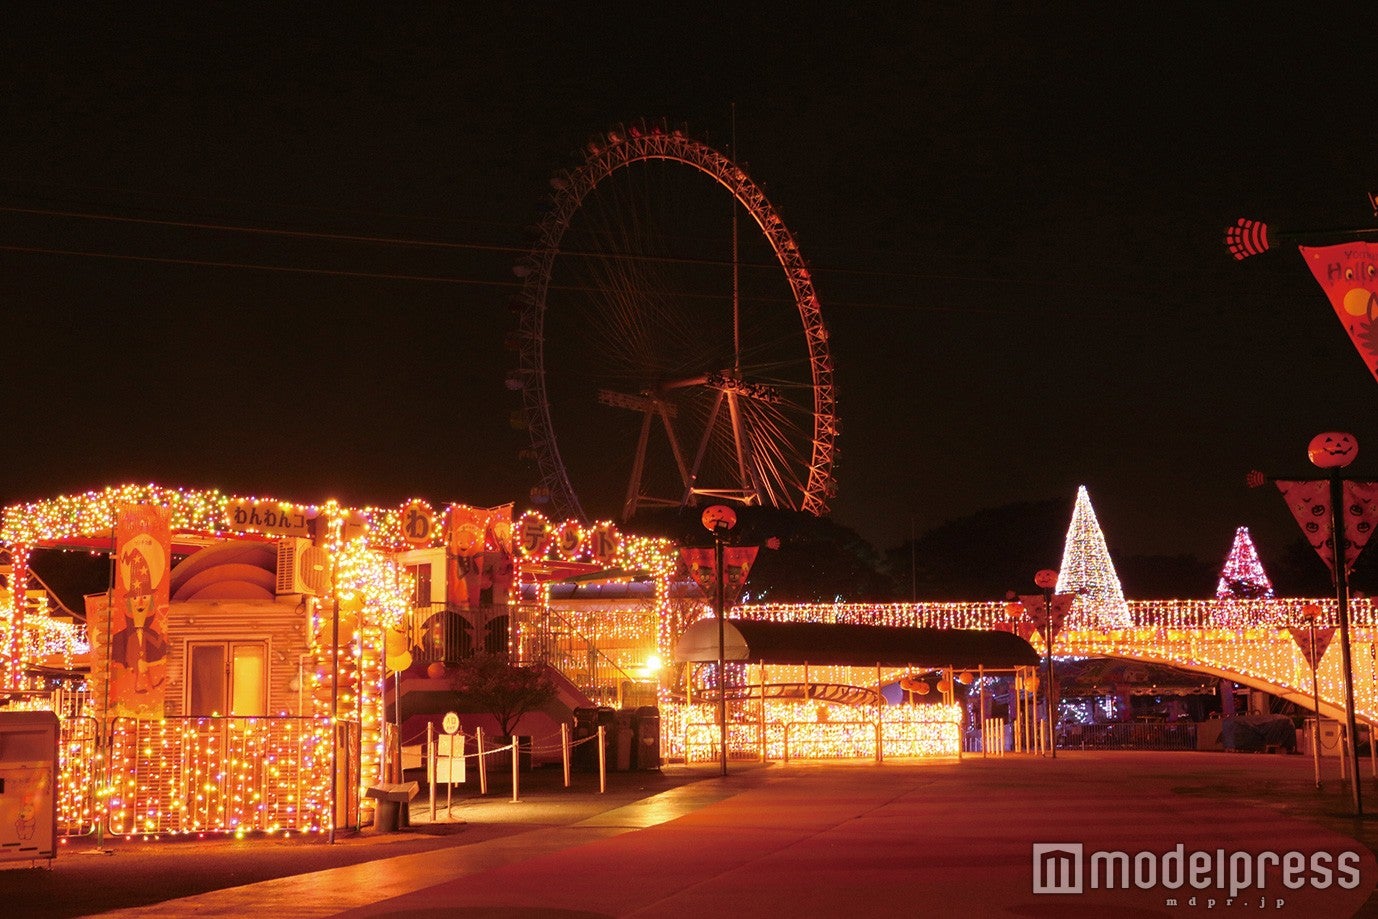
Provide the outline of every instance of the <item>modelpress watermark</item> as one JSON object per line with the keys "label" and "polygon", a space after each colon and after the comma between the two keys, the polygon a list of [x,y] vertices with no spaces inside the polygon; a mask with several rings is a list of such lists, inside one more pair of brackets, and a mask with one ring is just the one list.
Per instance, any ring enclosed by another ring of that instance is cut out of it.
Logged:
{"label": "modelpress watermark", "polygon": [[[1033,894],[1081,894],[1091,890],[1154,890],[1180,891],[1189,896],[1196,892],[1208,892],[1230,901],[1307,888],[1352,890],[1360,885],[1360,854],[1354,851],[1278,852],[1229,851],[1222,848],[1188,851],[1182,843],[1167,852],[1143,851],[1135,853],[1099,850],[1086,853],[1082,843],[1034,843],[1032,848]],[[1168,905],[1177,906],[1175,898],[1169,897]],[[1284,901],[1279,897],[1275,905],[1281,907]]]}

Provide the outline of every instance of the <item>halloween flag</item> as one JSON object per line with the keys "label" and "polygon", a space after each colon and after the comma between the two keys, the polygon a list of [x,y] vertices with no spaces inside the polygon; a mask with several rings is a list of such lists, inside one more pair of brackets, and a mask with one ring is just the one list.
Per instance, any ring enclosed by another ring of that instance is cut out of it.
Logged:
{"label": "halloween flag", "polygon": [[1076,597],[1075,593],[1058,593],[1051,596],[1051,603],[1045,607],[1045,598],[1043,594],[1031,595],[1021,595],[1020,600],[1036,628],[1037,634],[1045,636],[1050,613],[1052,622],[1052,634],[1054,641],[1060,631]]}
{"label": "halloween flag", "polygon": [[1316,668],[1323,657],[1336,631],[1335,627],[1320,628],[1314,629],[1314,659],[1312,649],[1311,630],[1307,627],[1290,626],[1288,630],[1300,649],[1310,668]]}
{"label": "halloween flag", "polygon": [[124,505],[118,509],[115,524],[115,576],[109,596],[108,617],[98,615],[97,639],[104,639],[104,647],[93,649],[94,655],[107,661],[108,700],[107,714],[145,719],[163,719],[169,645],[166,628],[169,605],[171,531],[169,508],[148,505]]}
{"label": "halloween flag", "polygon": [[726,595],[732,601],[741,596],[748,578],[750,569],[758,552],[758,546],[734,546],[724,548],[725,587]]}
{"label": "halloween flag", "polygon": [[[1308,541],[1334,574],[1335,569],[1329,480],[1280,480],[1275,482]],[[1343,521],[1345,548],[1345,572],[1350,572],[1370,538],[1378,518],[1378,482],[1354,481],[1342,481],[1344,506]]]}
{"label": "halloween flag", "polygon": [[491,582],[493,593],[493,604],[501,606],[507,604],[514,577],[513,505],[509,503],[488,510],[485,531],[486,550],[483,564],[484,582]]}
{"label": "halloween flag", "polygon": [[1336,314],[1371,373],[1378,379],[1378,315],[1378,246],[1365,242],[1347,242],[1334,245],[1318,247],[1300,246],[1301,254],[1318,282],[1326,293]]}
{"label": "halloween flag", "polygon": [[[725,574],[724,579],[724,594],[727,603],[734,603],[740,597],[759,548],[755,546],[735,546],[723,548]],[[681,554],[691,577],[707,598],[711,600],[716,598],[717,576],[714,548],[683,547]]]}
{"label": "halloween flag", "polygon": [[482,566],[488,517],[488,511],[459,504],[452,504],[449,510],[447,540],[448,558],[447,597],[456,606],[475,608],[480,605]]}
{"label": "halloween flag", "polygon": [[679,551],[691,578],[707,598],[711,600],[715,597],[716,587],[716,570],[714,548],[704,548],[684,547]]}

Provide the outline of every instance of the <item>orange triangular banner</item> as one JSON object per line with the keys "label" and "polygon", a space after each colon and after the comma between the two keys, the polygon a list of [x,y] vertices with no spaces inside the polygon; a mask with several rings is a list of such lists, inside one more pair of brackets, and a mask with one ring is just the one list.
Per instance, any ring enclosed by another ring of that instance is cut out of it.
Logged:
{"label": "orange triangular banner", "polygon": [[[1276,483],[1308,542],[1317,552],[1333,573],[1335,569],[1330,498],[1330,482],[1326,480],[1277,480]],[[1369,541],[1378,522],[1378,482],[1358,481],[1344,481],[1342,485],[1344,505],[1343,510],[1343,525],[1345,544],[1345,569],[1348,574],[1352,570],[1360,554]]]}
{"label": "orange triangular banner", "polygon": [[712,601],[716,593],[716,567],[714,550],[710,548],[681,547],[681,556],[691,578],[706,598]]}
{"label": "orange triangular banner", "polygon": [[1040,635],[1045,635],[1050,612],[1052,623],[1052,638],[1057,637],[1070,610],[1076,594],[1072,593],[1060,593],[1051,595],[1051,603],[1045,605],[1045,595],[1021,595],[1020,600]]}
{"label": "orange triangular banner", "polygon": [[730,601],[735,602],[741,595],[758,551],[758,546],[740,546],[736,547],[723,547],[723,561],[725,572],[725,590]]}
{"label": "orange triangular banner", "polygon": [[[733,604],[740,598],[759,547],[723,547],[725,576],[723,581],[726,601]],[[710,601],[716,597],[717,577],[715,550],[710,548],[681,547],[681,556],[692,579]]]}
{"label": "orange triangular banner", "polygon": [[1378,247],[1366,242],[1347,242],[1329,246],[1317,247],[1299,246],[1301,254],[1318,282],[1327,295],[1336,314],[1371,373],[1378,378],[1378,300]]}
{"label": "orange triangular banner", "polygon": [[1315,642],[1314,653],[1312,649],[1310,627],[1291,626],[1288,630],[1299,647],[1309,666],[1314,669],[1323,657],[1336,631],[1335,627],[1319,628],[1314,630]]}

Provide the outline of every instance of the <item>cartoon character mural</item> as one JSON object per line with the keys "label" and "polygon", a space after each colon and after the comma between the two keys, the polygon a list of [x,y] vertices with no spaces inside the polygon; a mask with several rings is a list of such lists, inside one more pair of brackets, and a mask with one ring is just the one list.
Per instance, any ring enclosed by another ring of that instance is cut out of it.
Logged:
{"label": "cartoon character mural", "polygon": [[125,628],[111,637],[112,665],[116,673],[122,668],[133,681],[133,691],[136,696],[145,694],[163,685],[168,642],[161,625],[167,614],[167,605],[158,606],[155,590],[167,568],[167,559],[161,546],[147,534],[140,534],[121,550],[116,564],[125,589],[124,602]]}
{"label": "cartoon character mural", "polygon": [[120,716],[155,719],[164,717],[166,662],[169,645],[166,629],[169,601],[170,529],[167,509],[143,505],[130,505],[121,509],[116,524],[115,580],[110,595],[108,646],[109,714]]}

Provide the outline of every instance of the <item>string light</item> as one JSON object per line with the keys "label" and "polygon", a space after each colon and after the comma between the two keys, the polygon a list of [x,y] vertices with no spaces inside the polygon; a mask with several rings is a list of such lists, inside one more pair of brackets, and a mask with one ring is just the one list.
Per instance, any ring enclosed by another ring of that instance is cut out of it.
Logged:
{"label": "string light", "polygon": [[1089,598],[1091,602],[1080,607],[1080,619],[1076,609],[1069,615],[1064,627],[1116,628],[1128,625],[1129,616],[1124,595],[1086,488],[1080,485],[1066,538],[1062,561],[1055,589],[1057,593],[1074,593]]}
{"label": "string light", "polygon": [[1270,598],[1274,595],[1272,583],[1267,576],[1250,535],[1248,528],[1242,526],[1237,529],[1232,546],[1221,572],[1216,591],[1217,599],[1224,600]]}
{"label": "string light", "polygon": [[[271,537],[284,518],[326,521],[323,542],[335,564],[331,589],[312,608],[306,660],[309,710],[296,717],[113,720],[108,749],[99,747],[95,720],[65,717],[60,752],[59,820],[65,832],[83,832],[104,816],[114,832],[142,836],[215,832],[320,832],[330,820],[329,777],[333,736],[338,723],[357,723],[361,786],[350,793],[359,800],[383,757],[385,634],[411,616],[412,584],[396,558],[401,549],[444,543],[442,526],[422,538],[408,531],[405,510],[430,512],[418,498],[398,508],[346,508],[333,501],[314,506],[147,485],[130,485],[5,509],[0,535],[22,571],[33,546],[108,537],[118,505],[155,502],[170,508],[175,533],[208,538]],[[1058,647],[1066,655],[1123,657],[1194,668],[1286,694],[1310,695],[1310,670],[1286,627],[1304,623],[1303,606],[1319,606],[1322,626],[1335,620],[1335,602],[1233,595],[1217,600],[1125,601],[1084,488],[1079,491],[1058,588],[1079,591]],[[621,534],[610,522],[555,524],[529,511],[514,525],[517,576],[536,585],[536,604],[513,616],[517,654],[534,653],[557,626],[581,636],[585,670],[591,645],[625,676],[642,668],[653,655],[672,660],[675,641],[687,625],[709,613],[703,601],[671,596],[680,557],[673,542]],[[906,668],[770,667],[771,680],[855,688],[858,706],[815,698],[750,700],[758,666],[737,663],[725,675],[745,696],[730,709],[729,739],[734,755],[803,758],[875,756],[878,733],[886,756],[952,756],[960,748],[962,709],[953,703],[874,705],[874,690],[907,675]],[[1018,629],[1006,603],[965,603],[749,605],[732,609],[731,617],[787,622],[828,622],[953,629]],[[15,593],[0,599],[0,637],[11,676],[43,660],[69,667],[90,649],[83,628],[45,615],[22,616],[24,599]],[[680,702],[667,679],[655,677],[661,709],[665,752],[688,759],[716,758],[716,704]],[[652,599],[557,610],[542,565],[585,566],[609,583],[652,582]],[[1351,600],[1356,666],[1356,711],[1364,720],[1378,720],[1378,667],[1374,664],[1378,618],[1370,599]],[[1333,705],[1342,695],[1339,654],[1330,654],[1319,666],[1320,694]],[[713,688],[710,667],[688,673],[700,691]],[[330,709],[332,672],[341,675],[337,709]],[[338,602],[342,635],[335,646],[332,617]],[[576,663],[550,661],[573,673]],[[1255,575],[1246,563],[1241,581]]]}

